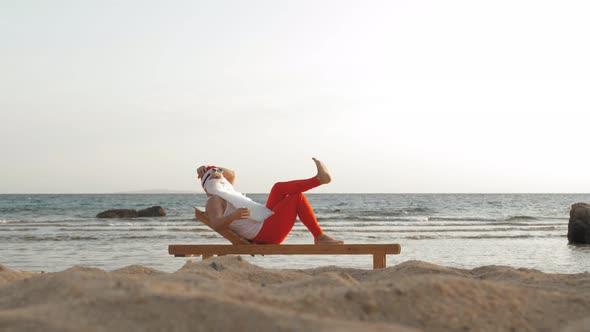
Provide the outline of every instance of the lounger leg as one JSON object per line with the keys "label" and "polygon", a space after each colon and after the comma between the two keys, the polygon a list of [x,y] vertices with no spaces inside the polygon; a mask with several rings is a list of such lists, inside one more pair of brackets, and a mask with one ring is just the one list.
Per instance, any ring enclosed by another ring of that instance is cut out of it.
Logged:
{"label": "lounger leg", "polygon": [[374,269],[378,269],[385,268],[386,266],[386,255],[384,254],[373,254],[373,267]]}
{"label": "lounger leg", "polygon": [[204,260],[214,255],[208,254],[204,255],[206,254],[202,255],[202,259]]}

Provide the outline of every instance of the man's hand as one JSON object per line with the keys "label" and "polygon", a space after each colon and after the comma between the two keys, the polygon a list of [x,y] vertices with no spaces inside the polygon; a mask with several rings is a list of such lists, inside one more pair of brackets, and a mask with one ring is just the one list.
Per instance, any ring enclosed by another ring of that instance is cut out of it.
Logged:
{"label": "man's hand", "polygon": [[250,214],[250,209],[246,208],[237,208],[231,215],[233,220],[246,219],[250,217],[251,213]]}
{"label": "man's hand", "polygon": [[208,166],[209,165],[204,165],[200,166],[197,170],[199,180],[201,178],[202,178],[205,173]]}

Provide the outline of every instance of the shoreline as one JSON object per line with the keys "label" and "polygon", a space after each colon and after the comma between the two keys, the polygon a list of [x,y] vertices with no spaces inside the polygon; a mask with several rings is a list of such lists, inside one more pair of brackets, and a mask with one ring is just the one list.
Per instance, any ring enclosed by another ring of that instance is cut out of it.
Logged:
{"label": "shoreline", "polygon": [[250,263],[238,256],[226,256],[188,262],[176,272],[165,272],[139,265],[133,265],[110,271],[95,268],[75,266],[62,271],[45,273],[15,270],[0,265],[0,328],[19,331],[107,330],[112,331],[141,330],[196,331],[227,330],[257,330],[261,331],[300,330],[435,331],[502,331],[519,330],[583,331],[590,318],[590,273],[562,274],[541,272],[536,270],[501,266],[483,266],[472,269],[451,268],[420,261],[408,261],[376,271],[327,266],[308,269],[266,269]]}

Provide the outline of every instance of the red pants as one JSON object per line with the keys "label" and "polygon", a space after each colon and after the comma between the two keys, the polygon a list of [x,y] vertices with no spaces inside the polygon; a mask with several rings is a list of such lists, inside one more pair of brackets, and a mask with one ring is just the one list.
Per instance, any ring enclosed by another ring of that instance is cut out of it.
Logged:
{"label": "red pants", "polygon": [[313,210],[303,192],[307,191],[320,185],[320,183],[316,176],[310,179],[276,183],[273,187],[265,205],[275,213],[266,219],[263,226],[260,231],[253,240],[254,243],[269,244],[279,244],[283,242],[293,227],[297,216],[313,235],[314,238],[322,234],[323,232],[318,223]]}

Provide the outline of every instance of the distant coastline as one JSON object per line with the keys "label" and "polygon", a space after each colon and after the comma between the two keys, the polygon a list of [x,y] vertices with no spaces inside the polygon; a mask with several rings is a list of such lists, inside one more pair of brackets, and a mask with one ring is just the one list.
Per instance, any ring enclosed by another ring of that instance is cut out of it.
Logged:
{"label": "distant coastline", "polygon": [[[492,196],[495,195],[589,195],[590,192],[504,192],[506,193],[498,192],[357,192],[351,191],[353,192],[311,192],[306,194],[311,195],[455,195],[459,196],[482,195]],[[121,194],[204,194],[203,190],[196,190],[194,191],[188,190],[148,189],[150,190],[135,190],[112,192],[0,192],[0,195],[98,195]],[[269,193],[266,192],[242,192],[245,194],[265,195]]]}
{"label": "distant coastline", "polygon": [[124,191],[118,192],[114,192],[110,194],[194,194],[198,193],[196,191],[182,190],[178,190],[158,189],[150,189],[146,190]]}

